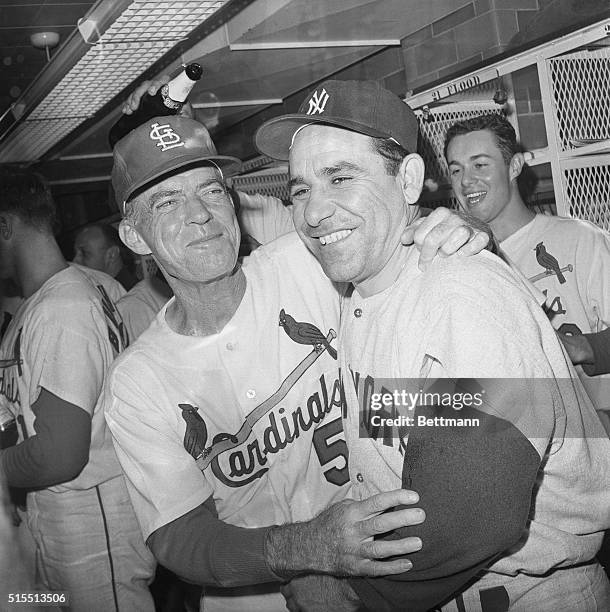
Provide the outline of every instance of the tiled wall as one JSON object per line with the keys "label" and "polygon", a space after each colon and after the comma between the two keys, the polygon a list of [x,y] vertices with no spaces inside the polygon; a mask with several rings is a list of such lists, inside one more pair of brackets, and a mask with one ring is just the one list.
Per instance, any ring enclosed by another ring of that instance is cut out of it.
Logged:
{"label": "tiled wall", "polygon": [[538,0],[473,0],[462,7],[403,39],[402,46],[408,89],[415,89],[426,85],[436,80],[448,77],[463,69],[473,66],[507,49],[522,25],[535,16],[540,7]]}
{"label": "tiled wall", "polygon": [[[552,37],[554,33],[602,18],[608,9],[608,0],[473,0],[460,3],[453,0],[443,6],[459,7],[449,11],[445,15],[402,39],[401,46],[383,49],[345,69],[332,74],[333,79],[371,79],[380,81],[387,88],[402,96],[411,91],[431,85],[435,81],[449,78],[503,52],[509,52],[531,41]],[[518,102],[517,109],[523,142],[526,148],[546,147],[546,137],[535,68],[512,74],[512,85]],[[244,142],[251,143],[251,136],[259,125],[276,114],[296,111],[305,94],[300,91],[285,99],[281,108],[272,107],[249,117],[229,133],[219,135],[217,142],[218,148],[227,154],[242,147]],[[460,99],[485,95],[493,96],[495,82],[481,85],[480,91],[469,90],[462,93]],[[250,154],[255,156],[256,152],[251,146]]]}

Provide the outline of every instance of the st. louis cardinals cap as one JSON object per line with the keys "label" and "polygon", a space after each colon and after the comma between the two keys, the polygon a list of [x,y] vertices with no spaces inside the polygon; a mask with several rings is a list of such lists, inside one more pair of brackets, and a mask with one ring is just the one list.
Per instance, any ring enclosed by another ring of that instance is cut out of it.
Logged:
{"label": "st. louis cardinals cap", "polygon": [[301,127],[313,123],[322,123],[340,127],[374,137],[392,139],[411,153],[417,150],[418,122],[411,108],[396,95],[374,81],[344,81],[330,80],[323,83],[307,96],[296,114],[288,114],[273,118],[264,123],[258,130],[255,137],[255,145],[261,153],[278,160],[287,160],[294,135]]}
{"label": "st. louis cardinals cap", "polygon": [[135,192],[152,185],[188,167],[195,167],[198,162],[210,161],[220,168],[225,177],[235,174],[241,169],[241,161],[234,157],[219,155],[206,128],[200,123],[192,119],[179,116],[164,116],[151,119],[129,133],[117,142],[113,150],[114,161],[111,177],[116,199],[122,214],[126,202]]}

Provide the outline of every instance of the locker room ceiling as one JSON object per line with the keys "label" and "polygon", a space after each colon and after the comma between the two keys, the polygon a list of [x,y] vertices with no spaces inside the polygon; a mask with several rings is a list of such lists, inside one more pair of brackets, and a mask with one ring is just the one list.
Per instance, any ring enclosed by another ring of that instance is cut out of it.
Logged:
{"label": "locker room ceiling", "polygon": [[[141,80],[165,73],[175,74],[182,62],[198,61],[204,68],[204,75],[191,94],[197,118],[208,124],[221,152],[247,159],[256,156],[250,141],[254,127],[270,116],[295,110],[299,100],[314,84],[337,73],[342,78],[382,78],[397,94],[407,94],[406,65],[409,60],[405,41],[434,28],[450,30],[460,19],[500,5],[509,17],[509,8],[526,8],[525,19],[516,26],[514,36],[499,49],[487,50],[456,67],[455,77],[495,53],[504,52],[609,16],[607,0],[359,0],[210,0],[210,17],[150,65],[145,62],[133,68],[112,98],[74,122],[78,125],[41,150],[34,147],[39,139],[26,131],[19,137],[24,121],[35,116],[35,106],[57,86],[70,82],[66,75],[120,14],[124,20],[135,22],[128,11],[135,7],[150,12],[160,5],[164,16],[157,23],[174,19],[206,1],[191,0],[164,2],[153,0],[0,0],[0,160],[34,165],[53,182],[100,181],[110,176],[111,156],[107,140],[108,127],[117,119],[121,102]],[[30,34],[47,31],[59,33],[59,44],[47,53],[30,45]],[[133,34],[114,61],[118,67],[133,53]],[[93,81],[80,96],[81,109],[86,107],[96,87],[108,87]],[[94,21],[101,31],[84,28]],[[38,126],[48,126],[49,112]],[[54,107],[60,115],[62,104]]]}

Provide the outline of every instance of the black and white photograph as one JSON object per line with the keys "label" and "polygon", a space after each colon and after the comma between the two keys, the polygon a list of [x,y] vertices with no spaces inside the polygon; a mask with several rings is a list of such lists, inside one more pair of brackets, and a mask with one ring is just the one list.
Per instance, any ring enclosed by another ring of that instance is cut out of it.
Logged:
{"label": "black and white photograph", "polygon": [[610,612],[610,6],[603,0],[0,0],[0,612],[543,612]]}

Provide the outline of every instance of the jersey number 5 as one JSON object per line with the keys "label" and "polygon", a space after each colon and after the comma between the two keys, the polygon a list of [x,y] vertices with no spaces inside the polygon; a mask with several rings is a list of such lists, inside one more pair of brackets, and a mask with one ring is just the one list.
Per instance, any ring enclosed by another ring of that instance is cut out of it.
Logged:
{"label": "jersey number 5", "polygon": [[324,424],[316,429],[313,436],[313,444],[321,466],[323,467],[339,457],[343,458],[344,467],[332,467],[324,472],[324,476],[329,483],[339,486],[346,484],[349,480],[348,461],[348,452],[345,440],[341,438],[331,441],[332,438],[343,432],[341,417]]}

